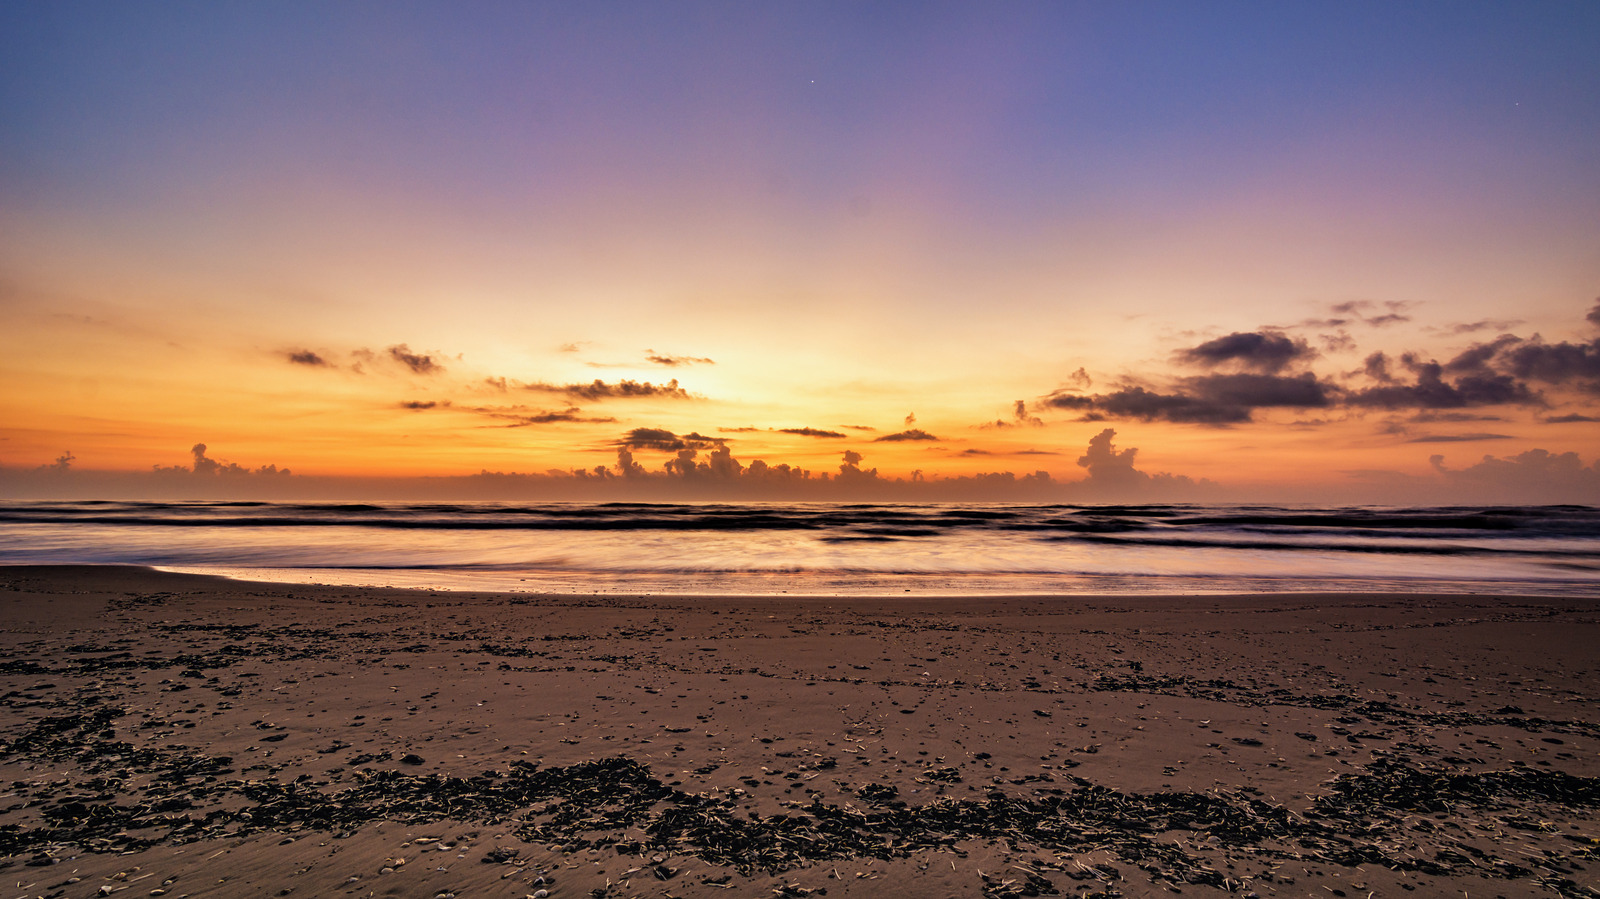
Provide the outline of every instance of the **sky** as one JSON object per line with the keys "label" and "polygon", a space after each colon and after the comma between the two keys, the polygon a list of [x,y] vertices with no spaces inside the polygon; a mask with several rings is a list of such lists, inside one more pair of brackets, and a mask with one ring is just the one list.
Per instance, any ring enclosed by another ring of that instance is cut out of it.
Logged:
{"label": "sky", "polygon": [[0,8],[0,494],[422,494],[620,496],[629,489],[709,496],[1073,497],[1600,502],[1600,8],[1594,3],[485,3],[23,2]]}

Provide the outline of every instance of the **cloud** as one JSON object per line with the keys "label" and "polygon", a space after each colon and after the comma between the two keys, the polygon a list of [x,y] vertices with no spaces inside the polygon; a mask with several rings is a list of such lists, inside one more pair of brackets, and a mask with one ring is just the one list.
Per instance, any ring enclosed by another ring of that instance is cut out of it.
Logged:
{"label": "cloud", "polygon": [[692,399],[691,395],[674,379],[664,384],[657,385],[650,382],[641,382],[625,379],[611,384],[598,379],[588,384],[555,385],[544,383],[534,383],[523,385],[524,389],[550,393],[562,394],[572,399],[594,402],[609,399]]}
{"label": "cloud", "polygon": [[1559,416],[1544,418],[1545,423],[1563,424],[1566,423],[1577,423],[1600,422],[1600,418],[1579,414],[1570,414]]}
{"label": "cloud", "polygon": [[864,425],[841,425],[842,428],[849,430],[854,430],[868,432],[872,432],[878,430],[876,427]]}
{"label": "cloud", "polygon": [[1476,464],[1464,469],[1451,469],[1445,466],[1443,455],[1432,455],[1429,460],[1436,472],[1458,491],[1455,495],[1477,496],[1480,501],[1501,499],[1518,502],[1585,503],[1600,501],[1600,461],[1586,468],[1575,452],[1555,454],[1543,449],[1533,449],[1513,457],[1497,458],[1487,454]]}
{"label": "cloud", "polygon": [[800,428],[786,428],[778,429],[779,433],[792,434],[802,436],[822,438],[844,438],[846,435],[840,432],[824,430],[808,427]]}
{"label": "cloud", "polygon": [[632,430],[614,445],[631,449],[648,449],[661,451],[678,452],[689,449],[705,449],[723,446],[725,442],[723,438],[708,437],[694,432],[680,436],[668,430],[656,428],[637,428]]}
{"label": "cloud", "polygon": [[1376,316],[1365,319],[1365,323],[1374,327],[1383,327],[1388,325],[1408,322],[1413,319],[1409,316],[1393,313],[1389,313]]}
{"label": "cloud", "polygon": [[1410,417],[1409,421],[1416,423],[1425,423],[1448,422],[1454,423],[1478,421],[1505,421],[1504,416],[1453,412],[1422,411],[1415,414]]}
{"label": "cloud", "polygon": [[1313,358],[1318,354],[1304,340],[1291,338],[1281,333],[1272,331],[1236,332],[1206,342],[1192,348],[1180,351],[1177,355],[1180,360],[1191,364],[1213,368],[1228,365],[1236,366],[1241,370],[1266,374],[1276,374],[1294,363]]}
{"label": "cloud", "polygon": [[962,451],[960,455],[968,456],[977,455],[994,455],[991,451],[973,448],[969,448]]}
{"label": "cloud", "polygon": [[1520,320],[1498,320],[1486,319],[1475,322],[1457,324],[1447,329],[1446,333],[1453,335],[1458,335],[1488,330],[1505,331],[1522,323]]}
{"label": "cloud", "polygon": [[1600,327],[1600,299],[1597,299],[1595,305],[1586,315],[1586,320],[1593,325]]}
{"label": "cloud", "polygon": [[908,426],[916,423],[916,417],[914,412],[908,413],[904,420],[904,424]]}
{"label": "cloud", "polygon": [[1436,361],[1423,362],[1412,353],[1401,356],[1402,363],[1417,379],[1411,384],[1399,383],[1387,366],[1387,359],[1378,354],[1368,358],[1368,371],[1384,382],[1377,386],[1351,392],[1345,398],[1345,402],[1352,406],[1393,409],[1405,408],[1442,409],[1492,405],[1538,405],[1542,400],[1525,385],[1508,376],[1483,370],[1481,365],[1462,365],[1474,371],[1450,383],[1443,378],[1445,368]]}
{"label": "cloud", "polygon": [[402,343],[388,348],[387,352],[391,358],[405,365],[414,373],[422,375],[435,375],[445,371],[444,367],[433,361],[432,355],[422,355],[411,352],[407,344]]}
{"label": "cloud", "polygon": [[1387,301],[1380,305],[1389,311],[1373,315],[1363,314],[1379,308],[1379,304],[1365,299],[1334,304],[1329,307],[1330,311],[1342,318],[1318,320],[1310,320],[1301,324],[1312,327],[1342,327],[1354,321],[1378,328],[1411,321],[1411,317],[1402,313],[1412,304],[1396,301]]}
{"label": "cloud", "polygon": [[875,438],[874,442],[936,441],[939,441],[938,437],[920,429],[910,429],[905,431],[889,434]]}
{"label": "cloud", "polygon": [[328,361],[314,351],[301,349],[289,351],[285,354],[290,363],[316,367],[332,367]]}
{"label": "cloud", "polygon": [[289,469],[279,469],[275,464],[262,466],[255,469],[250,469],[231,462],[215,460],[208,456],[208,446],[203,443],[197,443],[190,450],[193,460],[192,467],[186,468],[179,466],[154,466],[152,472],[159,476],[189,476],[206,479],[217,477],[244,477],[248,476],[271,477],[286,477],[290,475]]}
{"label": "cloud", "polygon": [[1567,343],[1545,344],[1536,335],[1533,339],[1504,349],[1501,361],[1516,377],[1557,385],[1571,386],[1591,395],[1600,395],[1600,338],[1587,344]]}
{"label": "cloud", "polygon": [[977,426],[984,429],[1002,429],[1016,427],[1044,427],[1043,419],[1030,415],[1024,400],[1016,400],[1013,405],[1012,414],[1012,420],[999,419]]}
{"label": "cloud", "polygon": [[610,417],[592,417],[582,416],[580,408],[572,407],[565,410],[555,411],[542,411],[529,415],[507,416],[515,419],[514,423],[507,427],[513,427],[568,422],[595,423],[613,423],[617,419]]}
{"label": "cloud", "polygon": [[761,429],[751,426],[730,428],[724,427],[718,428],[719,433],[749,433],[761,431]]}
{"label": "cloud", "polygon": [[671,367],[685,366],[699,364],[715,364],[714,360],[709,358],[688,356],[674,356],[657,353],[653,350],[646,350],[646,361],[659,365]]}
{"label": "cloud", "polygon": [[451,404],[447,401],[443,402],[435,401],[407,401],[400,404],[402,408],[413,410],[427,410],[439,407],[447,407]]}
{"label": "cloud", "polygon": [[1404,442],[1409,443],[1437,443],[1474,442],[1492,440],[1515,439],[1510,435],[1487,433],[1471,433],[1459,435],[1430,435],[1415,437]]}
{"label": "cloud", "polygon": [[1100,498],[1127,497],[1147,492],[1157,487],[1165,493],[1180,495],[1215,489],[1217,485],[1209,481],[1197,482],[1185,476],[1163,473],[1152,475],[1134,467],[1138,448],[1118,449],[1113,442],[1116,434],[1114,429],[1106,428],[1091,438],[1084,454],[1077,459],[1077,464],[1088,471],[1088,480],[1082,485],[1089,494]]}
{"label": "cloud", "polygon": [[1202,376],[1180,380],[1178,393],[1160,393],[1136,385],[1108,394],[1083,396],[1058,392],[1045,398],[1043,404],[1055,408],[1079,410],[1106,417],[1220,425],[1249,422],[1255,408],[1314,408],[1332,405],[1334,390],[1308,373],[1288,377],[1266,374],[1236,373]]}

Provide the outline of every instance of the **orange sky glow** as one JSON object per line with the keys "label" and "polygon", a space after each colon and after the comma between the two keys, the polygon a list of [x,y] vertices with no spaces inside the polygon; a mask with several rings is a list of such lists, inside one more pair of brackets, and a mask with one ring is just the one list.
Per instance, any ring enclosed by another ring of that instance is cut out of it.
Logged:
{"label": "orange sky glow", "polygon": [[[1600,502],[1600,120],[1593,8],[1434,8],[1452,27],[1385,7],[1023,6],[993,17],[973,7],[743,9],[631,6],[611,19],[523,6],[350,5],[329,9],[246,5],[190,11],[204,47],[179,39],[164,9],[107,8],[78,18],[46,5],[4,12],[0,166],[0,495],[326,495],[610,498],[633,486],[679,497],[908,498]],[[750,476],[755,461],[829,477],[827,491]],[[1109,429],[1119,455],[1094,454]]]}

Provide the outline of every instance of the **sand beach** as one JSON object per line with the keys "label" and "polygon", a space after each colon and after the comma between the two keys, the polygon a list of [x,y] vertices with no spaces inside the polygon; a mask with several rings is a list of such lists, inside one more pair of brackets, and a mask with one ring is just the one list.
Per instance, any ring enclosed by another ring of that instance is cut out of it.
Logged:
{"label": "sand beach", "polygon": [[427,896],[485,897],[770,896],[1594,896],[1600,880],[1600,599],[1485,595],[1319,595],[1080,597],[636,597],[466,593],[249,583],[119,566],[0,568],[0,860],[6,896]]}

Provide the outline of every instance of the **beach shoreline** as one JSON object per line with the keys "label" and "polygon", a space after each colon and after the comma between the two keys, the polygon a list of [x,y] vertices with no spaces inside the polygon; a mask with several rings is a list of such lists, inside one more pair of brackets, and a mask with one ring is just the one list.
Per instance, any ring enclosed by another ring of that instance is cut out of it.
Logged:
{"label": "beach shoreline", "polygon": [[751,895],[924,896],[1247,894],[1580,896],[1600,887],[1600,597],[1354,594],[992,596],[655,596],[456,592],[255,582],[120,567],[0,566],[5,628],[0,768],[10,793],[0,814],[0,862],[26,895],[243,895],[672,896]]}

